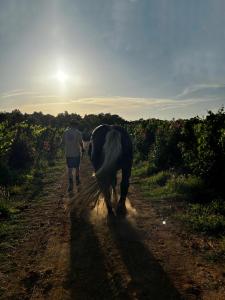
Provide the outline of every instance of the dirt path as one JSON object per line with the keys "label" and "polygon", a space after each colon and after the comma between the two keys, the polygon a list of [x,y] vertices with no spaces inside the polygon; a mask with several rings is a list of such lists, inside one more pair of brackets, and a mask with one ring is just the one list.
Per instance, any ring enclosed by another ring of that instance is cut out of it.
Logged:
{"label": "dirt path", "polygon": [[[40,205],[32,205],[26,213],[30,221],[30,230],[26,237],[21,240],[20,246],[11,254],[11,258],[16,267],[14,272],[0,272],[0,280],[5,289],[2,299],[64,299],[155,299],[225,299],[225,279],[223,272],[223,266],[206,265],[198,255],[194,255],[184,242],[179,231],[173,223],[169,221],[164,222],[160,214],[153,209],[149,200],[142,197],[135,186],[131,185],[129,198],[127,202],[128,214],[126,218],[107,219],[104,205],[101,205],[83,218],[78,218],[75,209],[71,213],[68,208],[71,199],[66,192],[66,174],[48,188],[48,198]],[[92,171],[88,162],[84,160],[82,174],[83,186],[85,186]],[[76,192],[72,199],[76,200]]]}

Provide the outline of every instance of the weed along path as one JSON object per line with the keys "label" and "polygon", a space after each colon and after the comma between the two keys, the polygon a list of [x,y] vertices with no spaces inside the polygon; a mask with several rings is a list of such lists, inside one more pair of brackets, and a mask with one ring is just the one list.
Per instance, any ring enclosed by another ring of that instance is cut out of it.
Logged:
{"label": "weed along path", "polygon": [[[60,177],[58,173],[51,182],[46,182],[43,188],[43,198],[41,202],[35,203],[35,201],[24,211],[22,220],[26,223],[26,231],[21,234],[17,246],[5,253],[6,257],[5,263],[0,267],[0,299],[53,299],[76,299],[80,300],[89,299],[166,299],[225,299],[225,281],[224,266],[218,266],[204,262],[199,254],[193,253],[184,241],[184,236],[181,231],[173,221],[164,220],[158,210],[153,208],[150,200],[142,197],[138,190],[137,184],[131,185],[127,206],[128,212],[126,218],[107,219],[105,208],[101,201],[95,209],[89,212],[85,216],[79,217],[76,208],[70,211],[70,203],[76,200],[77,191],[72,195],[68,195],[66,191],[66,176],[64,172]],[[88,161],[84,160],[82,164],[82,187],[87,186],[92,170]]]}

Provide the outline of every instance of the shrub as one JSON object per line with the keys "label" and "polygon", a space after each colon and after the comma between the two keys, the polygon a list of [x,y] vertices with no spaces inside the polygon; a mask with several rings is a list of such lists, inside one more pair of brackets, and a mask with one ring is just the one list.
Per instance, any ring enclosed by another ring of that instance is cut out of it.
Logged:
{"label": "shrub", "polygon": [[223,108],[215,114],[210,112],[204,120],[200,120],[196,118],[186,121],[183,131],[183,141],[180,146],[185,165],[188,170],[200,177],[210,186],[219,192],[221,196],[225,197],[225,187],[224,183],[225,173],[225,147],[224,149],[225,141],[225,113]]}
{"label": "shrub", "polygon": [[34,161],[34,154],[32,146],[25,138],[24,140],[20,137],[17,139],[16,139],[12,145],[9,155],[9,166],[15,169],[24,169],[30,166]]}
{"label": "shrub", "polygon": [[156,134],[155,142],[151,149],[149,154],[149,158],[151,162],[156,168],[159,171],[163,170],[167,170],[171,168],[175,168],[177,169],[181,167],[182,163],[182,157],[180,149],[178,145],[181,140],[180,129],[180,123],[170,122],[172,123],[167,123],[163,124],[157,129]]}

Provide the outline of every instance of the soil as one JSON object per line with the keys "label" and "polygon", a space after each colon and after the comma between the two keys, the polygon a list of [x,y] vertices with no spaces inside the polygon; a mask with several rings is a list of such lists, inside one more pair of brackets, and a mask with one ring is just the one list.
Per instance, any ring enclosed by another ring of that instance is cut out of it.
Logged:
{"label": "soil", "polygon": [[[137,184],[131,184],[129,195],[127,201],[127,216],[123,218],[119,217],[108,218],[104,204],[101,201],[98,207],[82,216],[77,215],[76,209],[70,210],[70,203],[76,201],[76,197],[79,192],[75,190],[72,195],[67,193],[67,187],[66,172],[61,177],[50,185],[44,187],[48,192],[48,197],[39,204],[32,204],[23,212],[29,223],[29,229],[26,235],[22,236],[17,247],[7,254],[13,267],[7,270],[0,266],[0,275],[1,299],[53,299],[76,299],[80,300],[89,299],[167,299],[225,299],[225,280],[224,265],[208,263],[202,257],[179,224],[163,215],[160,209],[152,205],[151,200],[143,197],[140,192]],[[84,159],[81,169],[82,188],[88,185],[88,181],[92,173],[91,167],[88,161]]]}

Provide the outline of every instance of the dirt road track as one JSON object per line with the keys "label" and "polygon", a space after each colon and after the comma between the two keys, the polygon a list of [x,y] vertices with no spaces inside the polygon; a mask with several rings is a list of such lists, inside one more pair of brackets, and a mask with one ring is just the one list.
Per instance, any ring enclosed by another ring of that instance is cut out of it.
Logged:
{"label": "dirt road track", "polygon": [[[172,222],[162,223],[162,219],[152,207],[149,200],[142,197],[134,186],[131,186],[129,198],[127,203],[128,213],[127,218],[115,218],[107,219],[104,205],[99,204],[99,207],[81,218],[77,216],[75,208],[71,213],[69,207],[70,200],[76,201],[76,193],[70,197],[66,192],[66,176],[48,188],[49,195],[46,201],[40,206],[31,207],[28,216],[32,216],[31,223],[31,232],[22,242],[21,247],[11,256],[17,267],[16,271],[3,278],[7,290],[2,299],[60,299],[64,300],[71,299],[154,299],[225,299],[224,282],[221,282],[217,289],[209,287],[208,283],[217,282],[221,276],[221,270],[203,264],[198,256],[193,256],[183,244],[177,230]],[[83,164],[82,178],[84,187],[92,171],[86,160]]]}

